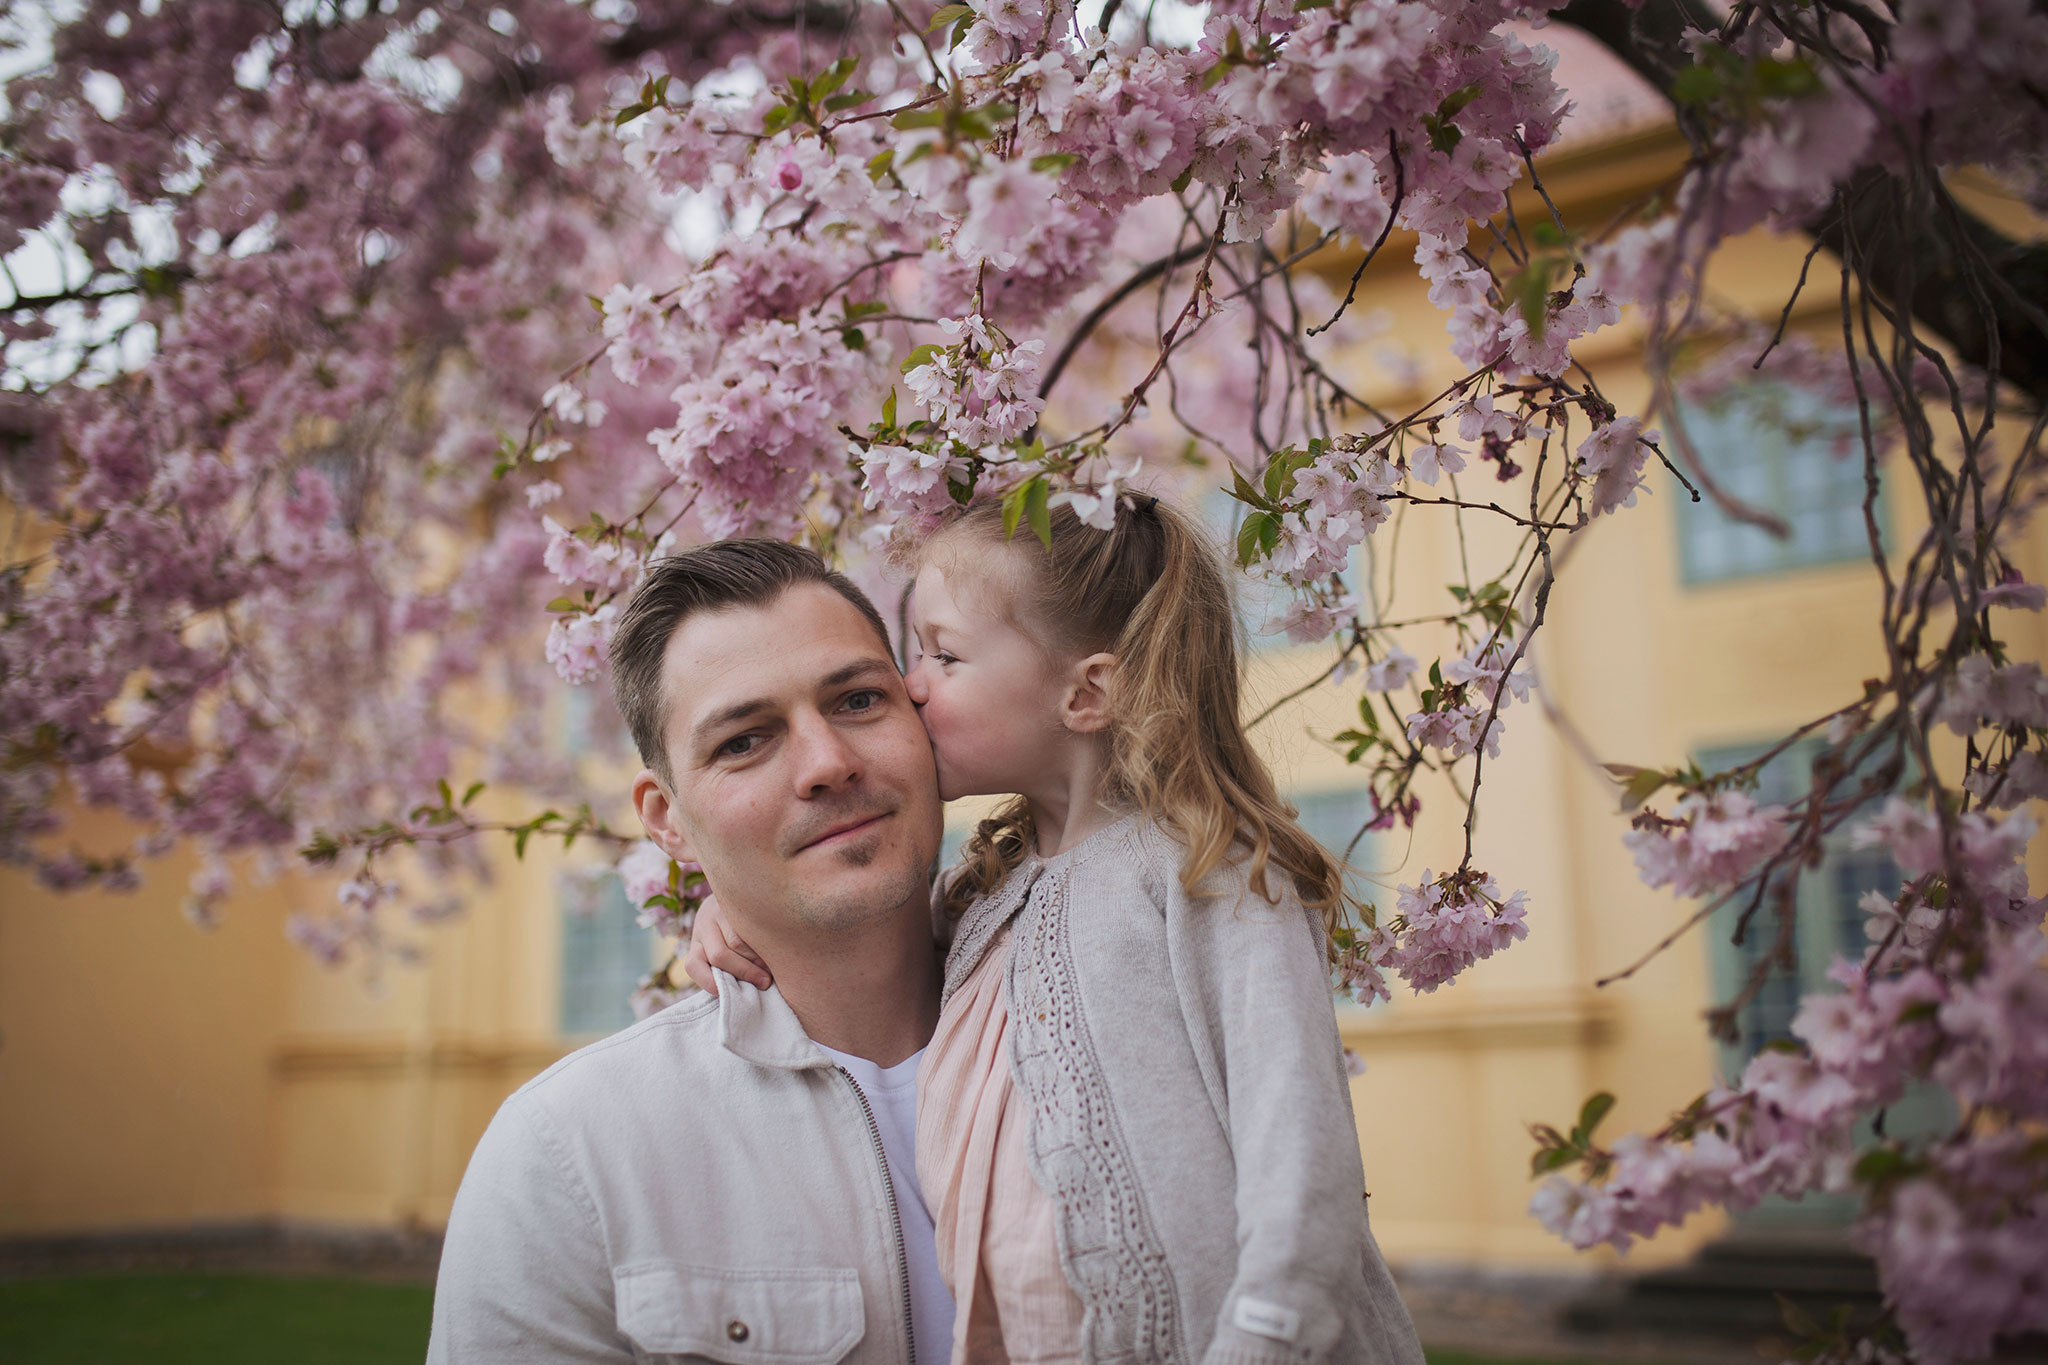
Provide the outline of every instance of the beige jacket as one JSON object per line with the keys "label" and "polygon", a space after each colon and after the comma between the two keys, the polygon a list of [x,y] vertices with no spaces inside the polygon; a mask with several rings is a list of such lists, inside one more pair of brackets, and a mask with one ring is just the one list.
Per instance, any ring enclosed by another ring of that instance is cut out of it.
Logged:
{"label": "beige jacket", "polygon": [[997,890],[964,913],[946,966],[948,996],[965,981],[1003,924],[1014,923],[1007,973],[1012,1071],[1029,1111],[1032,1170],[1055,1203],[1062,1265],[1084,1305],[1083,1354],[1090,1365],[1320,1365],[1424,1365],[1414,1329],[1368,1227],[1364,1180],[1319,922],[1290,893],[1273,905],[1248,891],[1241,868],[1217,871],[1192,898],[1181,887],[1182,845],[1134,815],[1048,860],[1031,856]]}
{"label": "beige jacket", "polygon": [[562,1060],[508,1098],[472,1156],[451,1213],[435,1296],[428,1360],[436,1365],[515,1365],[519,1362],[719,1361],[735,1365],[898,1365],[910,1359],[909,1283],[896,1204],[872,1115],[855,1082],[812,1043],[778,991],[761,992],[725,977],[719,997],[695,996]]}

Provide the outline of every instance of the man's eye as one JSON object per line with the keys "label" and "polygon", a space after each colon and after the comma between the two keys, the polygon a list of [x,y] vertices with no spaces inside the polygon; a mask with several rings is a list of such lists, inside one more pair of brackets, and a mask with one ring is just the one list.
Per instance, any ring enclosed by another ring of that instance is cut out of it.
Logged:
{"label": "man's eye", "polygon": [[846,709],[857,712],[866,711],[880,705],[884,698],[884,694],[878,690],[870,689],[856,692],[848,696],[843,704]]}
{"label": "man's eye", "polygon": [[758,743],[759,735],[747,734],[734,737],[720,745],[717,752],[720,757],[744,757]]}

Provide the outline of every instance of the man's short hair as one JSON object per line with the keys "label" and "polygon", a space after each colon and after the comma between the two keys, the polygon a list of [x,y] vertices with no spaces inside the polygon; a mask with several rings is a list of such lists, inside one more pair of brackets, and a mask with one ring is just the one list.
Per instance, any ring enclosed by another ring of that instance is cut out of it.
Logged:
{"label": "man's short hair", "polygon": [[768,604],[793,587],[811,582],[831,588],[856,608],[873,627],[885,653],[893,655],[884,621],[868,597],[845,575],[831,569],[816,551],[769,538],[736,538],[696,547],[656,561],[620,616],[609,649],[613,692],[643,762],[666,782],[673,782],[664,741],[669,708],[662,687],[663,662],[669,640],[683,621],[700,612]]}

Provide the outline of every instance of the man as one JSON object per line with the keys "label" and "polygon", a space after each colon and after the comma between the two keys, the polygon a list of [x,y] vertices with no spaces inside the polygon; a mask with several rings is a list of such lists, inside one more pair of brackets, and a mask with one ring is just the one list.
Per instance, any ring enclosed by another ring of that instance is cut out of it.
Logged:
{"label": "man", "polygon": [[939,845],[940,817],[932,755],[872,604],[813,553],[777,542],[745,539],[707,546],[658,562],[621,617],[612,648],[613,685],[644,764],[633,797],[649,836],[675,859],[699,862],[737,929],[774,974],[773,990],[737,985],[684,1002],[564,1059],[507,1099],[477,1147],[451,1213],[433,1312],[430,1362],[623,1361],[675,1354],[737,1362],[944,1362],[952,1321],[911,1156],[916,1060],[937,1022],[939,983],[926,881]]}

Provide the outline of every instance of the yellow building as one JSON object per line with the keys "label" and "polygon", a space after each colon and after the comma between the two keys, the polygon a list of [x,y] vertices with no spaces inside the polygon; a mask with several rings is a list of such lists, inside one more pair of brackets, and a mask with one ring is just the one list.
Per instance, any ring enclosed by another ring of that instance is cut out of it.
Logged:
{"label": "yellow building", "polygon": [[[1760,541],[1658,477],[1646,504],[1602,521],[1570,553],[1534,656],[1541,698],[1511,711],[1503,757],[1487,769],[1477,861],[1530,895],[1529,938],[1436,994],[1343,1013],[1345,1038],[1369,1065],[1354,1090],[1378,1235],[1392,1262],[1560,1270],[1588,1265],[1529,1218],[1529,1121],[1567,1122],[1587,1093],[1606,1088],[1621,1097],[1607,1132],[1652,1125],[1708,1085],[1725,1061],[1700,1019],[1741,964],[1702,934],[1689,935],[1628,979],[1597,989],[1676,926],[1691,907],[1641,886],[1622,843],[1616,790],[1591,759],[1664,766],[1769,740],[1849,699],[1880,666],[1876,585],[1860,543],[1833,518],[1848,468],[1743,424],[1740,410],[1703,418],[1698,435],[1727,481],[1787,515],[1797,530],[1790,542]],[[618,898],[592,918],[568,915],[560,855],[537,844],[460,922],[420,933],[427,960],[369,983],[355,970],[328,973],[284,940],[285,914],[332,898],[331,886],[292,878],[238,900],[214,933],[197,932],[175,910],[187,870],[170,859],[139,896],[51,898],[13,873],[0,878],[0,1240],[243,1222],[337,1229],[434,1229],[444,1220],[471,1147],[502,1097],[532,1073],[622,1017],[624,991],[648,950]],[[1316,688],[1259,728],[1287,785],[1318,835],[1337,839],[1364,819],[1359,777],[1323,741],[1355,721],[1355,686]],[[1659,127],[1552,154],[1544,178],[1572,222],[1599,223],[1683,162],[1677,134]],[[1384,886],[1456,865],[1462,837],[1450,792],[1429,788],[1417,837],[1371,836],[1357,859]],[[1800,266],[1802,243],[1759,235],[1729,245],[1711,283],[1721,299],[1774,316]],[[1359,307],[1385,309],[1422,356],[1441,352],[1442,315],[1426,301],[1398,238],[1363,279]],[[1461,551],[1448,519],[1415,515],[1402,538],[1400,616],[1435,610]],[[1868,869],[1846,862],[1811,893],[1802,970],[1811,975],[1847,927],[1842,896]],[[1625,412],[1647,398],[1625,323],[1586,357]],[[1326,666],[1324,653],[1267,648],[1254,659],[1254,699],[1283,697]],[[1633,1254],[1637,1265],[1680,1260],[1726,1225],[1706,1214]],[[1467,554],[1505,562],[1508,545],[1478,519]],[[2011,622],[2020,657],[2043,656],[2042,621]],[[2033,582],[2048,577],[2048,552],[2038,531],[2020,566]],[[1745,1020],[1753,1043],[1784,1023],[1764,1010]],[[1810,323],[1825,325],[1832,294],[1814,291]]]}

